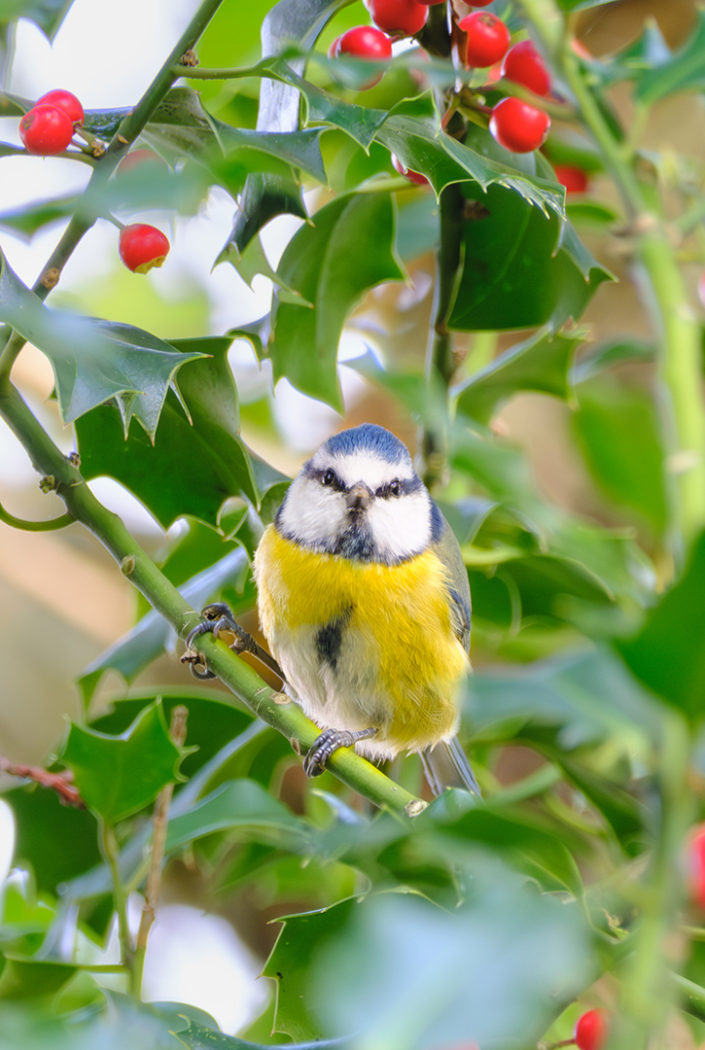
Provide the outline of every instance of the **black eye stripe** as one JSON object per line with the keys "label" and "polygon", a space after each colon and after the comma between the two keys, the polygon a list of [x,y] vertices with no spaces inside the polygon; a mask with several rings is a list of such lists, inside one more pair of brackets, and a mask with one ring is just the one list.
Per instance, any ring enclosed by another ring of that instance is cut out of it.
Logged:
{"label": "black eye stripe", "polygon": [[336,473],[331,467],[326,469],[312,470],[306,472],[312,477],[319,481],[322,486],[330,488],[335,491],[342,492],[346,491],[346,486]]}
{"label": "black eye stripe", "polygon": [[393,498],[419,490],[423,486],[421,481],[417,476],[407,479],[395,479],[379,487],[375,492],[375,496],[379,498],[386,499]]}

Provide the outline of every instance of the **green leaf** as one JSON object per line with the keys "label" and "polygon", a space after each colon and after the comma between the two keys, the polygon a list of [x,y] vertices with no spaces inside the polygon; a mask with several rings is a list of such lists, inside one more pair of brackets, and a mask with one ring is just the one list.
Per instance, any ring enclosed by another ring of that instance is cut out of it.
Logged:
{"label": "green leaf", "polygon": [[701,534],[693,546],[685,571],[648,614],[640,631],[633,638],[615,641],[615,648],[634,675],[657,695],[680,710],[694,721],[702,721],[705,690],[705,646],[699,644],[699,626],[702,622],[702,598],[705,587],[705,534]]}
{"label": "green leaf", "polygon": [[26,18],[36,23],[51,41],[54,37],[74,0],[0,0],[0,23],[5,23],[13,21],[19,18]]}
{"label": "green leaf", "polygon": [[52,364],[61,414],[65,422],[72,422],[104,402],[119,395],[126,397],[123,413],[126,427],[134,416],[149,436],[155,433],[168,388],[178,367],[199,357],[198,352],[179,353],[166,343],[142,329],[127,325],[88,318],[51,309],[21,283],[0,252],[0,318],[46,354]]}
{"label": "green leaf", "polygon": [[702,91],[705,87],[705,12],[697,10],[695,28],[682,47],[670,55],[667,61],[647,69],[638,77],[635,89],[635,99],[645,105],[650,105],[672,94],[684,91]]}
{"label": "green leaf", "polygon": [[308,174],[321,183],[326,183],[326,175],[320,148],[320,138],[324,128],[311,128],[286,132],[253,131],[244,129],[236,129],[220,121],[215,121],[214,124],[218,132],[225,155],[224,164],[230,159],[239,160],[242,156],[246,161],[252,153],[263,153],[282,161],[293,168]]}
{"label": "green leaf", "polygon": [[276,1031],[287,1034],[293,1041],[322,1038],[325,1031],[316,1015],[316,996],[310,996],[309,966],[314,955],[327,947],[333,948],[338,938],[342,935],[359,903],[354,899],[349,899],[327,909],[286,917],[274,947],[262,971],[262,975],[276,981],[277,990]]}
{"label": "green leaf", "polygon": [[215,151],[220,145],[212,120],[202,105],[199,94],[189,86],[172,87],[153,112],[147,124],[141,133],[140,140],[153,148],[161,155],[170,160],[189,159],[195,155]]}
{"label": "green leaf", "polygon": [[213,525],[217,524],[220,507],[228,497],[242,494],[256,505],[260,498],[248,451],[240,438],[237,393],[226,356],[233,337],[207,337],[193,340],[174,340],[171,352],[188,364],[180,370],[178,381],[179,396],[169,390],[153,441],[139,428],[131,426],[125,439],[120,414],[113,406],[100,406],[78,420],[77,433],[83,473],[88,478],[104,475],[115,477],[138,497],[163,526],[168,527],[178,516],[191,515]]}
{"label": "green leaf", "polygon": [[[305,218],[306,214],[299,187],[292,180],[255,173],[248,178],[241,198],[233,229],[217,260],[229,259],[233,251],[236,256],[243,251],[251,239],[270,219],[279,214],[288,213]],[[263,56],[277,55],[288,41],[296,41],[297,45],[305,49],[313,46],[321,30],[330,18],[348,0],[279,0],[263,19],[261,34]],[[296,89],[284,83],[264,79],[261,85],[256,131],[274,133],[298,131],[299,126],[299,95]],[[297,75],[303,72],[303,61],[295,63],[294,71]]]}
{"label": "green leaf", "polygon": [[[579,908],[539,894],[531,885],[477,849],[465,902],[447,911],[412,893],[381,893],[313,916],[288,917],[285,929],[286,955],[277,943],[265,971],[268,975],[281,973],[276,1027],[318,1035],[354,1033],[360,1044],[415,1049],[476,1043],[480,1046],[534,1045],[555,1012],[555,996],[563,1000],[577,993],[594,969]],[[304,994],[282,996],[295,959],[298,971],[293,978]],[[306,985],[301,980],[302,960],[308,960]]]}
{"label": "green leaf", "polygon": [[520,391],[529,390],[548,394],[565,399],[569,397],[572,389],[570,378],[572,360],[583,337],[579,332],[568,334],[542,332],[506,351],[480,372],[470,377],[458,391],[457,409],[463,414],[487,424],[495,410],[508,398]]}
{"label": "green leaf", "polygon": [[555,329],[568,320],[578,318],[599,284],[610,276],[581,245],[568,223],[563,223],[555,216],[546,217],[536,208],[529,207],[518,193],[496,185],[490,186],[484,196],[478,187],[466,182],[462,187],[463,194],[475,206],[463,228],[463,265],[455,301],[448,323],[455,330],[500,330],[548,325]]}
{"label": "green leaf", "polygon": [[272,325],[272,339],[269,350],[273,365],[275,381],[285,376],[299,390],[339,408],[342,404],[336,365],[338,344],[346,317],[365,291],[382,281],[403,279],[403,273],[394,256],[394,210],[391,196],[386,193],[338,197],[315,214],[310,225],[303,226],[288,244],[278,267],[280,278],[287,287],[296,289],[313,307],[282,302],[275,296]]}
{"label": "green leaf", "polygon": [[173,818],[168,825],[167,850],[171,852],[188,845],[196,839],[217,831],[234,830],[244,831],[259,841],[272,842],[290,849],[303,848],[310,838],[308,826],[259,784],[251,780],[236,780],[222,785],[190,808],[188,812]]}
{"label": "green leaf", "polygon": [[468,181],[475,182],[483,191],[493,186],[501,186],[517,195],[525,206],[530,205],[544,214],[564,215],[564,194],[562,188],[538,174],[536,158],[532,155],[522,159],[496,146],[487,132],[473,131],[463,144],[442,129],[440,117],[432,97],[426,95],[402,103],[394,109],[375,136],[410,169],[425,175],[438,195],[448,184]]}
{"label": "green leaf", "polygon": [[77,967],[70,963],[47,960],[39,960],[14,956],[10,953],[4,952],[4,964],[0,977],[0,1000],[20,1000],[24,998],[55,995],[76,973]]}
{"label": "green leaf", "polygon": [[656,536],[662,536],[668,524],[669,516],[663,473],[664,452],[660,438],[660,426],[653,398],[641,389],[602,380],[594,380],[580,386],[577,410],[572,413],[571,420],[594,481],[615,507],[634,511]]}
{"label": "green leaf", "polygon": [[117,736],[109,736],[72,723],[61,757],[62,762],[73,771],[75,782],[85,803],[105,821],[112,824],[144,808],[154,800],[161,789],[178,778],[176,767],[184,752],[170,740],[161,704],[158,700],[144,709],[125,732]]}

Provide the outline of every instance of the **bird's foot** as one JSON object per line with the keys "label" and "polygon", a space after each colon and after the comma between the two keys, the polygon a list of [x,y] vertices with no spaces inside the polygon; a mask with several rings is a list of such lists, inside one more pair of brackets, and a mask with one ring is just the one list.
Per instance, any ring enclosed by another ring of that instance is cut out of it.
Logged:
{"label": "bird's foot", "polygon": [[314,777],[323,773],[331,756],[340,748],[354,746],[357,741],[376,736],[377,728],[370,728],[356,731],[329,729],[325,730],[318,736],[305,756],[303,764],[304,770],[308,777]]}
{"label": "bird's foot", "polygon": [[202,620],[189,634],[186,639],[186,649],[180,661],[189,664],[192,674],[199,679],[207,679],[215,676],[208,668],[203,654],[193,648],[193,641],[202,634],[211,633],[216,638],[221,638],[235,653],[250,652],[284,681],[284,675],[278,664],[235,619],[228,605],[224,603],[212,603],[202,610]]}

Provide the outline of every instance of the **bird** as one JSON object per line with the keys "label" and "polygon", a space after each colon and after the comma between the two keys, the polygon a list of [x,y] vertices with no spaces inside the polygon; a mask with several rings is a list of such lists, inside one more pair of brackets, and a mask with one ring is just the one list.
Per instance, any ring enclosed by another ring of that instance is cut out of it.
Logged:
{"label": "bird", "polygon": [[267,526],[254,553],[254,569],[260,625],[270,651],[280,667],[286,690],[321,731],[303,760],[308,776],[322,774],[331,755],[340,747],[351,747],[377,764],[405,753],[419,753],[433,794],[438,794],[447,786],[460,786],[479,796],[481,791],[457,736],[461,685],[470,669],[471,598],[468,577],[456,537],[416,471],[406,445],[387,429],[370,422],[334,434],[305,462],[288,489],[272,523]]}

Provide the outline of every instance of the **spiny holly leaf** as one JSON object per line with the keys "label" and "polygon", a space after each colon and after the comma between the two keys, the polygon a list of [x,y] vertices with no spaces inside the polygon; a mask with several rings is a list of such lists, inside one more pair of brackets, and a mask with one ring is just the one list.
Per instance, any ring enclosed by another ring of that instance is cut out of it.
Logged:
{"label": "spiny holly leaf", "polygon": [[493,413],[502,402],[522,390],[538,391],[563,398],[568,397],[571,387],[570,378],[571,364],[575,353],[582,340],[580,333],[569,335],[542,332],[507,351],[480,372],[472,376],[462,387],[459,392],[457,408],[463,414],[485,423],[489,421]]}
{"label": "spiny holly leaf", "polygon": [[402,102],[390,114],[375,137],[401,160],[404,166],[425,175],[438,194],[448,184],[470,180],[483,189],[497,184],[513,191],[527,204],[533,205],[545,214],[552,212],[562,217],[564,213],[564,194],[561,188],[539,173],[534,155],[520,158],[503,150],[503,155],[494,156],[499,149],[487,133],[478,130],[469,136],[466,143],[459,142],[443,130],[439,113],[431,96],[426,95]]}
{"label": "spiny holly leaf", "polygon": [[189,363],[179,374],[178,388],[180,397],[170,390],[152,443],[140,428],[130,427],[125,439],[119,414],[113,406],[99,406],[76,423],[83,475],[90,478],[106,474],[116,478],[138,497],[165,528],[180,516],[191,515],[213,525],[217,525],[219,508],[229,496],[243,494],[253,503],[258,504],[260,496],[249,454],[239,435],[237,393],[227,359],[227,352],[232,341],[231,337],[207,337],[203,339],[174,341],[172,348],[177,356]]}
{"label": "spiny holly leaf", "polygon": [[156,701],[143,710],[128,729],[118,736],[109,736],[71,723],[69,733],[61,758],[62,762],[73,771],[75,782],[85,803],[105,821],[112,824],[142,809],[153,801],[164,786],[178,778],[176,767],[185,752],[171,741],[160,701]]}
{"label": "spiny holly leaf", "polygon": [[635,97],[641,103],[649,105],[672,94],[683,91],[702,91],[705,87],[705,12],[697,10],[694,30],[681,48],[669,55],[668,60],[659,65],[646,69],[638,78],[635,89]]}
{"label": "spiny holly leaf", "polygon": [[[291,179],[255,173],[246,181],[233,229],[217,261],[228,259],[232,251],[238,254],[246,247],[250,239],[275,215],[287,212],[305,218],[306,216],[299,187]],[[349,0],[279,0],[263,19],[261,35],[263,57],[279,54],[287,42],[294,41],[303,48],[312,47],[327,20]],[[261,85],[256,130],[262,132],[293,132],[299,129],[299,92],[285,83],[264,79]],[[303,73],[303,59],[295,63],[294,73]]]}
{"label": "spiny holly leaf", "polygon": [[702,720],[705,691],[705,647],[698,643],[702,621],[702,597],[705,586],[705,534],[701,534],[693,546],[686,569],[672,588],[665,593],[659,602],[648,614],[640,631],[630,639],[616,641],[615,647],[633,674],[654,693],[682,711],[696,722]]}
{"label": "spiny holly leaf", "polygon": [[331,946],[346,927],[359,902],[349,899],[328,908],[303,914],[283,917],[283,926],[261,975],[275,981],[277,989],[276,1031],[289,1035],[292,1040],[320,1039],[325,1032],[316,1016],[315,998],[310,996],[308,966],[315,953],[327,946]]}
{"label": "spiny holly leaf", "polygon": [[141,134],[141,139],[169,159],[189,158],[200,153],[216,149],[219,144],[211,119],[204,108],[197,92],[188,87],[183,86],[173,88],[167,93],[154,112]]}
{"label": "spiny holly leaf", "polygon": [[280,262],[278,273],[286,286],[297,290],[313,307],[280,301],[275,295],[270,349],[275,381],[285,376],[299,390],[341,409],[342,403],[336,367],[338,344],[345,319],[364,291],[383,281],[404,279],[393,253],[395,216],[391,195],[379,194],[340,196],[313,215],[312,224],[303,226],[289,243]]}
{"label": "spiny holly leaf", "polygon": [[288,849],[302,848],[310,841],[309,827],[303,820],[292,813],[263,787],[253,780],[242,779],[222,784],[209,795],[190,807],[188,812],[173,818],[170,822],[168,831],[167,848],[170,852],[188,845],[196,839],[213,832],[235,829],[246,832],[259,841],[272,842],[283,848],[286,843]]}
{"label": "spiny holly leaf", "polygon": [[359,1044],[416,1049],[476,1043],[480,1046],[534,1045],[555,1011],[555,1000],[571,997],[594,972],[584,922],[577,907],[537,893],[535,888],[478,849],[472,859],[466,897],[462,904],[449,912],[412,893],[380,893],[356,902],[347,901],[325,912],[287,918],[285,929],[264,969],[268,977],[281,973],[276,1028],[300,1033],[298,1037],[354,1032]]}
{"label": "spiny holly leaf", "polygon": [[630,509],[657,535],[662,535],[668,524],[668,511],[663,469],[664,455],[656,407],[651,397],[642,389],[596,379],[579,387],[577,408],[571,415],[571,421],[594,481],[616,508]]}
{"label": "spiny holly leaf", "polygon": [[455,330],[501,330],[549,325],[554,330],[569,319],[578,318],[599,284],[611,277],[577,241],[561,239],[562,223],[555,215],[547,217],[536,208],[530,208],[518,193],[498,185],[490,185],[484,195],[477,184],[465,183],[460,187],[467,200],[468,217],[463,228],[463,267],[448,325]]}
{"label": "spiny holly leaf", "polygon": [[0,25],[22,18],[35,22],[42,30],[50,40],[54,37],[74,0],[1,0],[0,5]]}
{"label": "spiny holly leaf", "polygon": [[19,281],[0,252],[0,318],[46,354],[53,367],[59,404],[64,422],[72,422],[112,397],[123,396],[125,426],[134,416],[149,436],[155,433],[168,388],[177,369],[200,356],[198,352],[182,354],[163,341],[141,329],[128,325],[79,316],[50,309]]}
{"label": "spiny holly leaf", "polygon": [[326,176],[320,149],[320,137],[324,129],[320,128],[311,128],[286,132],[268,132],[236,129],[221,121],[214,121],[226,158],[231,156],[236,158],[243,154],[247,155],[256,152],[264,153],[310,175],[321,183],[325,183]]}

